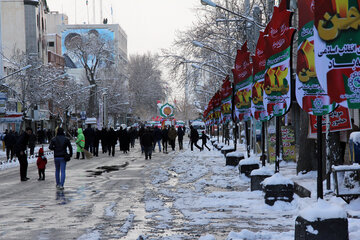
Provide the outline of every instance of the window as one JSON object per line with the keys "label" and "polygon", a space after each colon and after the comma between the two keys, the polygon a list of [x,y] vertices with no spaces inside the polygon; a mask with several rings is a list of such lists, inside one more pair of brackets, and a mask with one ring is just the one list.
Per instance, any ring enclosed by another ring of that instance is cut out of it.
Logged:
{"label": "window", "polygon": [[48,43],[49,48],[50,47],[54,47],[54,45],[55,45],[53,41],[49,42]]}

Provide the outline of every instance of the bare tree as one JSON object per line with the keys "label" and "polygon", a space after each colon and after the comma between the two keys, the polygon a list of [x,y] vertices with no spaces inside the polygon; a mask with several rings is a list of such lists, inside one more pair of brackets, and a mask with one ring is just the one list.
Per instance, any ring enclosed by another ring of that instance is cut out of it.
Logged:
{"label": "bare tree", "polygon": [[160,63],[157,56],[152,55],[149,53],[142,55],[136,55],[130,56],[129,65],[128,64],[129,74],[129,86],[131,103],[133,108],[133,112],[138,116],[144,118],[142,119],[147,119],[156,114],[157,108],[157,100],[165,100],[168,89],[166,89],[165,83],[162,79],[162,73],[159,67]]}

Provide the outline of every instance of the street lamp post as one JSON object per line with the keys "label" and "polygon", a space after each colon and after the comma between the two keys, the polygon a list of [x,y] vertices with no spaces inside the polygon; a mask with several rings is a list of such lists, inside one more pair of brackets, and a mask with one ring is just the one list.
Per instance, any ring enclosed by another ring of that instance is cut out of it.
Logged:
{"label": "street lamp post", "polygon": [[201,2],[203,5],[207,5],[213,7],[218,8],[225,11],[230,13],[243,19],[253,23],[262,29],[266,28],[265,27],[265,26],[259,23],[258,23],[251,18],[247,16],[237,13],[219,5],[215,3],[210,0],[201,0]]}

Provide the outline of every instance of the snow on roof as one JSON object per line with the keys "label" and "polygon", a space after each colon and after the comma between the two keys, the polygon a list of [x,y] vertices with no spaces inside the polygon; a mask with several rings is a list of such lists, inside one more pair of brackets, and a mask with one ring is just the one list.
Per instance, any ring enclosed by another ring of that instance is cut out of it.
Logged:
{"label": "snow on roof", "polygon": [[267,167],[261,167],[260,169],[256,169],[251,172],[250,176],[272,176],[274,174],[274,170]]}
{"label": "snow on roof", "polygon": [[322,220],[340,218],[347,218],[347,214],[345,210],[339,206],[332,205],[329,203],[319,198],[318,202],[311,206],[300,211],[300,216],[308,221],[313,222],[318,220]]}
{"label": "snow on roof", "polygon": [[288,185],[288,184],[292,185],[294,184],[293,181],[285,177],[279,173],[277,173],[270,177],[265,179],[262,183],[263,186],[272,185]]}
{"label": "snow on roof", "polygon": [[227,152],[226,157],[244,157],[244,153],[236,151],[228,153]]}
{"label": "snow on roof", "polygon": [[348,138],[354,142],[354,143],[359,144],[360,144],[360,133],[358,130],[357,132],[353,132],[350,134],[350,138]]}
{"label": "snow on roof", "polygon": [[257,157],[251,157],[240,161],[239,165],[241,166],[244,165],[259,164],[259,158]]}

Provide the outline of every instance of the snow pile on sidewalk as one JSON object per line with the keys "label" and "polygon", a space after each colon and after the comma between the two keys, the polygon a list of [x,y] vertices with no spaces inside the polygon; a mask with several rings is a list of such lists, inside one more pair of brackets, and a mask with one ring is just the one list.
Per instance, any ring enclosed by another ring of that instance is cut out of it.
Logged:
{"label": "snow pile on sidewalk", "polygon": [[[146,218],[154,223],[156,228],[162,229],[169,234],[167,239],[192,239],[211,240],[216,239],[241,240],[245,239],[250,240],[264,239],[269,240],[290,240],[294,239],[295,220],[302,210],[316,203],[316,192],[312,194],[312,198],[300,198],[296,195],[291,203],[278,201],[272,206],[265,205],[264,194],[259,191],[251,192],[249,182],[240,177],[237,167],[225,166],[223,155],[218,151],[192,151],[187,150],[168,160],[167,165],[162,165],[153,177],[152,185],[146,194],[145,201],[146,210],[148,214]],[[265,180],[264,184],[293,184],[292,178],[301,179],[309,184],[316,190],[316,174],[311,173],[297,176],[292,173],[297,164],[291,163],[283,163],[281,167],[280,172]],[[352,213],[356,216],[360,216],[360,200],[356,203],[347,205],[341,199],[329,195],[326,200],[344,212]],[[355,240],[360,232],[360,220],[352,218],[349,223],[350,240]],[[272,165],[256,170],[260,174],[267,174],[272,175],[274,166]],[[259,163],[259,156],[253,156],[242,161],[253,163]],[[195,232],[202,235],[197,238],[190,234]],[[156,181],[161,178],[164,181]]]}

